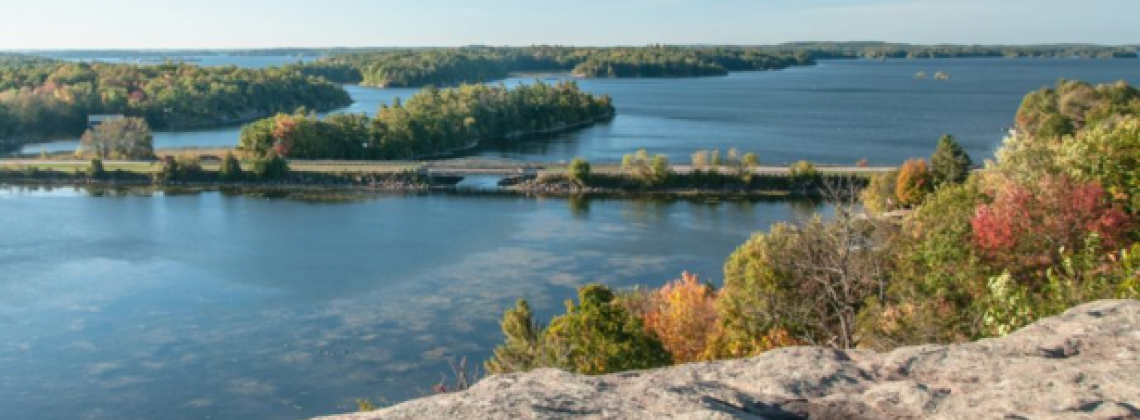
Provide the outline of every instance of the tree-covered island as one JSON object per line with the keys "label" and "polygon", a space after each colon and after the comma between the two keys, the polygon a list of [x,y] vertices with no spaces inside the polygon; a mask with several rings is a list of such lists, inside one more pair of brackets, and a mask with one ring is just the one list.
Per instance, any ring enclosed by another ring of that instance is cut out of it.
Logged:
{"label": "tree-covered island", "polygon": [[872,42],[805,42],[758,46],[710,46],[654,45],[639,47],[577,47],[555,46],[503,47],[474,46],[454,48],[374,49],[335,49],[312,52],[326,57],[322,60],[296,66],[306,74],[322,76],[334,81],[384,87],[412,87],[483,82],[506,78],[513,72],[558,71],[585,78],[688,77],[721,76],[733,71],[779,70],[793,66],[811,65],[822,59],[951,58],[1137,58],[1135,48],[1121,46],[1075,45],[992,46],[972,45],[924,45]]}
{"label": "tree-covered island", "polygon": [[580,127],[611,118],[615,112],[609,96],[596,96],[583,92],[572,81],[553,84],[537,83],[509,88],[504,85],[465,85],[447,89],[427,88],[416,94],[405,103],[398,100],[391,105],[383,105],[372,119],[360,114],[339,114],[320,119],[304,110],[260,120],[243,127],[239,145],[245,152],[260,156],[272,153],[289,158],[374,160],[379,159],[408,159],[445,155],[475,147],[480,140],[496,138],[515,138],[527,135],[549,133]]}
{"label": "tree-covered island", "polygon": [[76,63],[13,55],[0,56],[0,133],[1,145],[13,147],[32,141],[59,136],[79,136],[87,128],[89,116],[95,114],[115,114],[143,118],[154,129],[192,128],[238,123],[304,107],[316,110],[329,110],[351,104],[351,98],[340,86],[319,78],[310,77],[292,70],[279,68],[253,70],[234,67],[203,67],[186,64],[132,65],[100,63]]}
{"label": "tree-covered island", "polygon": [[506,78],[511,72],[545,71],[569,72],[578,77],[689,77],[725,75],[730,71],[783,69],[793,65],[806,65],[815,63],[808,54],[771,52],[755,47],[699,47],[663,46],[595,48],[590,47],[535,46],[529,47],[475,47],[384,50],[335,54],[321,61],[297,66],[306,74],[322,76],[334,81],[385,87],[411,87],[482,82]]}

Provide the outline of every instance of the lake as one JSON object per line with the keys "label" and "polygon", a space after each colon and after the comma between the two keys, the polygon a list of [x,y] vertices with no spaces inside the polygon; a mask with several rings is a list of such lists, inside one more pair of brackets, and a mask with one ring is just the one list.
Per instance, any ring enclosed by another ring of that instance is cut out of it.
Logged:
{"label": "lake", "polygon": [[[52,189],[0,188],[0,384],[0,417],[16,419],[294,419],[354,410],[357,397],[382,404],[419,396],[449,371],[447,360],[467,357],[478,366],[500,339],[498,316],[519,297],[529,298],[543,321],[560,311],[577,286],[597,280],[616,287],[660,284],[688,270],[720,283],[723,260],[755,231],[830,210],[811,203],[791,201],[701,201],[540,199],[470,192],[354,196],[334,202],[271,199],[211,192],[181,194],[146,191],[112,193],[65,188]],[[876,164],[896,164],[909,157],[929,155],[939,135],[953,132],[978,161],[993,154],[1025,93],[1065,77],[1104,82],[1122,79],[1140,83],[1140,60],[944,60],[828,61],[812,67],[700,79],[581,80],[584,90],[612,95],[620,112],[615,120],[576,132],[518,143],[486,144],[472,154],[536,161],[559,161],[582,155],[596,161],[613,161],[642,147],[684,162],[695,149],[734,147],[757,152],[767,164],[805,159],[842,164],[865,158]],[[158,147],[234,146],[238,127],[155,135]],[[338,112],[372,112],[382,103],[410,96],[415,90],[348,87],[357,103]],[[949,71],[951,81],[914,80],[917,71]],[[25,152],[74,149],[75,141],[28,146]],[[485,185],[493,181],[476,179],[464,184]]]}
{"label": "lake", "polygon": [[[493,142],[485,145],[473,154],[533,161],[566,161],[579,156],[600,162],[618,162],[622,156],[642,148],[667,155],[676,162],[687,162],[696,150],[737,148],[758,153],[763,163],[786,164],[804,159],[822,163],[851,164],[863,157],[873,164],[897,165],[909,158],[929,156],[941,134],[954,134],[977,162],[990,157],[1007,132],[1023,97],[1029,92],[1065,78],[1101,83],[1123,80],[1140,85],[1140,60],[1024,59],[931,59],[927,60],[852,60],[824,61],[816,66],[791,68],[783,71],[733,73],[725,77],[673,79],[602,79],[577,81],[585,91],[613,96],[619,115],[611,122],[552,137],[521,142]],[[239,126],[222,129],[155,134],[157,148],[234,146],[238,140]],[[407,100],[417,89],[382,89],[348,86],[356,104],[337,112],[371,113],[398,97]],[[75,149],[78,140],[24,146],[22,154]],[[931,75],[941,70],[951,75],[949,82],[914,78],[921,70]],[[534,81],[528,78],[503,80],[508,85]],[[549,82],[565,76],[542,76]]]}
{"label": "lake", "polygon": [[420,395],[448,371],[447,359],[467,357],[478,366],[501,337],[497,323],[502,312],[521,296],[530,300],[543,320],[560,311],[577,286],[598,280],[617,287],[665,283],[686,269],[718,282],[725,257],[753,233],[779,221],[805,217],[820,209],[810,203],[777,201],[659,201],[538,199],[480,194],[363,195],[358,201],[327,203],[231,196],[216,192],[181,195],[154,193],[95,195],[69,188],[50,190],[1,188],[0,201],[0,373],[0,417],[15,419],[294,419],[355,410],[354,398],[395,401]]}

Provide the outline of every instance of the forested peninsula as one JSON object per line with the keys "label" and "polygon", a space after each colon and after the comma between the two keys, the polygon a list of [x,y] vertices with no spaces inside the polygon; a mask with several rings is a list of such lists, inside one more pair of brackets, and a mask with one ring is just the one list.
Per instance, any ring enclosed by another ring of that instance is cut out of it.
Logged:
{"label": "forested peninsula", "polygon": [[1136,48],[1090,45],[983,46],[977,45],[921,45],[873,42],[837,43],[817,42],[757,46],[679,46],[657,45],[642,47],[569,47],[559,46],[430,48],[408,49],[362,49],[311,51],[327,57],[321,61],[296,66],[307,74],[319,75],[334,81],[384,87],[412,87],[483,82],[505,78],[512,72],[561,71],[585,78],[697,77],[721,76],[733,71],[777,70],[793,66],[810,65],[821,59],[952,58],[1002,57],[1007,58],[1137,58]]}
{"label": "forested peninsula", "polygon": [[550,133],[584,126],[613,117],[615,111],[609,96],[595,96],[581,91],[575,82],[563,82],[554,85],[537,83],[509,88],[505,86],[467,85],[446,89],[428,87],[414,95],[404,104],[398,99],[391,105],[383,105],[372,119],[360,114],[339,114],[320,119],[304,110],[260,120],[243,127],[239,146],[244,152],[259,156],[274,154],[287,158],[372,160],[381,159],[410,159],[445,155],[472,148],[485,139],[517,138],[528,135]]}
{"label": "forested peninsula", "polygon": [[781,69],[794,65],[806,65],[815,63],[807,53],[779,53],[753,47],[701,47],[667,46],[596,48],[549,46],[527,47],[475,47],[386,50],[337,54],[318,62],[298,66],[307,74],[323,76],[334,81],[385,87],[415,87],[427,85],[452,85],[481,82],[505,78],[512,72],[551,71],[571,72],[577,77],[689,77],[725,75],[728,71]]}
{"label": "forested peninsula", "polygon": [[351,98],[340,86],[319,78],[309,77],[293,70],[277,68],[254,70],[231,67],[202,67],[185,64],[135,65],[96,63],[72,63],[25,56],[0,56],[0,137],[8,147],[55,136],[78,136],[86,129],[89,116],[95,114],[119,114],[143,118],[154,128],[187,128],[237,123],[305,107],[317,110],[328,110],[351,104]]}
{"label": "forested peninsula", "polygon": [[770,52],[785,54],[804,53],[816,59],[834,59],[853,58],[876,59],[963,58],[1086,58],[1105,59],[1128,58],[1134,59],[1138,57],[1136,46],[1107,46],[1087,44],[997,45],[953,45],[949,44],[929,45],[877,42],[795,42],[766,47]]}

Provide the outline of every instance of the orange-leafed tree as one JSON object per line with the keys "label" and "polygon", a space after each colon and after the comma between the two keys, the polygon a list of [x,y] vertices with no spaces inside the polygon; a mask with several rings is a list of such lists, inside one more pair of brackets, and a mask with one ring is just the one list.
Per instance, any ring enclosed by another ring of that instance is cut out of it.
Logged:
{"label": "orange-leafed tree", "polygon": [[716,293],[711,286],[700,282],[697,275],[685,272],[680,279],[670,283],[653,292],[650,297],[649,306],[643,316],[645,328],[660,340],[673,359],[674,363],[687,363],[705,359],[706,350],[709,340],[715,333],[717,316],[716,303]]}
{"label": "orange-leafed tree", "polygon": [[896,182],[896,197],[901,205],[906,206],[914,206],[920,204],[933,189],[933,178],[925,159],[913,159],[907,161],[899,170]]}

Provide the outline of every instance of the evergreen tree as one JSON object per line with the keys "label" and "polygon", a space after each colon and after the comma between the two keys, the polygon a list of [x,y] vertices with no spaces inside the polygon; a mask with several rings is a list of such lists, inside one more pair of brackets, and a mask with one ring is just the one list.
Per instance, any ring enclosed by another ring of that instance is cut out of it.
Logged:
{"label": "evergreen tree", "polygon": [[519,299],[515,307],[506,311],[500,324],[506,341],[495,349],[492,358],[485,363],[485,368],[489,373],[498,374],[528,371],[538,367],[538,349],[542,328],[535,320],[529,305],[525,299]]}
{"label": "evergreen tree", "polygon": [[237,181],[242,178],[242,169],[238,160],[232,153],[227,152],[221,163],[218,173],[219,177],[219,180],[228,182]]}
{"label": "evergreen tree", "polygon": [[89,166],[87,170],[87,176],[92,179],[101,179],[105,176],[105,172],[103,164],[100,158],[96,157],[96,158],[91,159]]}
{"label": "evergreen tree", "polygon": [[955,140],[952,135],[945,135],[940,140],[936,150],[930,161],[931,173],[935,186],[951,183],[961,183],[967,179],[972,163],[971,158]]}

